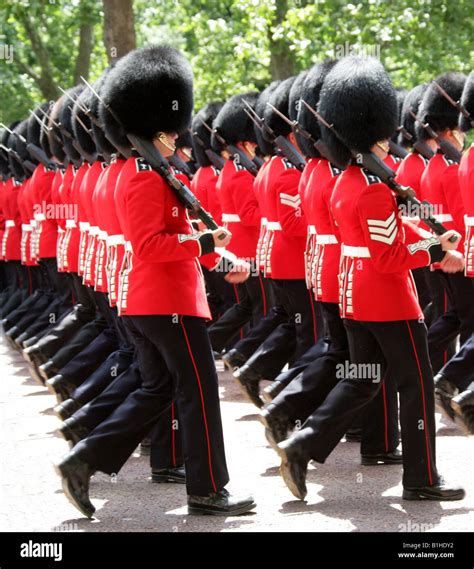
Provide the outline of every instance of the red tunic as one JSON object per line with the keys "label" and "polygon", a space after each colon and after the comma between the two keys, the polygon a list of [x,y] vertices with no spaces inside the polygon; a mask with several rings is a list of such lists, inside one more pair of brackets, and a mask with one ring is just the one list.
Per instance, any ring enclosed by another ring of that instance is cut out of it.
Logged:
{"label": "red tunic", "polygon": [[263,173],[263,198],[268,219],[265,248],[266,252],[265,275],[275,279],[305,279],[304,255],[306,243],[307,227],[306,219],[301,208],[301,199],[298,190],[301,174],[288,159],[278,156],[274,156]]}
{"label": "red tunic", "polygon": [[5,223],[4,204],[5,188],[6,182],[0,179],[0,260],[4,260],[1,249],[2,249],[1,245],[3,241],[3,237],[5,229]]}
{"label": "red tunic", "polygon": [[304,255],[306,284],[308,289],[312,289],[311,276],[311,267],[316,246],[316,231],[314,223],[314,209],[312,206],[312,201],[314,197],[313,191],[309,184],[312,174],[319,162],[320,158],[310,158],[302,173],[298,189],[301,200],[302,207],[308,224],[307,229],[306,246]]}
{"label": "red tunic", "polygon": [[6,261],[21,260],[21,220],[20,211],[18,205],[18,192],[21,186],[21,182],[13,178],[9,178],[5,185],[4,192],[5,228],[2,244],[2,256]]}
{"label": "red tunic", "polygon": [[400,164],[397,173],[396,180],[399,184],[410,187],[414,190],[418,199],[425,199],[421,197],[420,190],[421,178],[428,162],[428,161],[419,154],[414,152],[412,152],[405,157]]}
{"label": "red tunic", "polygon": [[95,281],[95,264],[96,248],[98,244],[99,233],[100,229],[97,223],[93,201],[93,195],[98,180],[107,165],[103,162],[95,161],[84,176],[79,192],[80,208],[83,208],[85,220],[89,225],[85,233],[86,238],[85,249],[83,252],[84,257],[83,276],[83,282],[87,285],[93,286]]}
{"label": "red tunic", "polygon": [[263,272],[265,271],[267,235],[268,212],[265,209],[264,190],[265,176],[265,172],[271,162],[267,159],[259,170],[254,180],[253,190],[258,203],[261,215],[260,229],[256,252],[256,267]]}
{"label": "red tunic", "polygon": [[58,231],[57,230],[58,226],[54,214],[51,210],[52,200],[51,193],[53,181],[55,177],[55,171],[51,168],[47,168],[43,165],[39,164],[33,173],[30,184],[31,197],[34,203],[34,209],[33,214],[35,222],[35,253],[38,258],[47,258],[56,257],[56,252]]}
{"label": "red tunic", "polygon": [[76,225],[77,219],[77,207],[72,203],[71,196],[71,190],[73,181],[78,169],[69,163],[63,176],[62,182],[59,188],[59,198],[64,209],[64,226],[65,232],[58,240],[58,254],[57,252],[58,267],[61,272],[68,271],[67,249],[72,237],[72,231]]}
{"label": "red tunic", "polygon": [[[338,177],[331,200],[331,208],[340,232],[342,247],[341,267],[339,276],[340,290],[340,308],[342,317],[363,321],[392,321],[423,318],[423,314],[418,302],[416,290],[410,269],[429,265],[432,261],[441,259],[439,243],[436,238],[409,222],[403,222],[398,214],[396,199],[391,190],[377,177],[355,165],[351,165]],[[439,257],[432,257],[430,251],[433,247]]]}
{"label": "red tunic", "polygon": [[465,243],[465,257],[466,265],[465,272],[466,276],[474,278],[474,142],[464,154],[460,163],[458,172],[460,189],[465,212],[465,230],[466,234]]}
{"label": "red tunic", "polygon": [[429,162],[421,178],[421,193],[425,199],[429,201],[434,207],[434,217],[444,225],[448,229],[454,229],[460,233],[462,237],[459,242],[458,250],[464,253],[464,246],[463,242],[465,234],[464,217],[465,213],[460,190],[458,173],[459,165],[439,151]]}
{"label": "red tunic", "polygon": [[[69,187],[65,187],[64,195],[63,199],[66,199],[72,210],[66,222],[67,231],[64,243],[64,266],[68,272],[79,272],[79,253],[82,243],[82,253],[85,249],[85,241],[81,238],[86,230],[85,215],[83,210],[80,205],[79,196],[80,187],[83,179],[90,166],[88,163],[84,163],[78,170],[74,169],[75,173]],[[67,182],[63,182],[64,187]]]}
{"label": "red tunic", "polygon": [[316,300],[332,303],[337,303],[339,299],[339,293],[338,276],[341,250],[339,230],[336,225],[331,211],[330,202],[335,184],[341,171],[325,159],[321,159],[313,171],[308,183],[308,188],[311,198],[308,204],[309,211],[304,207],[308,219],[312,221],[315,229],[314,246],[310,260],[310,271],[309,280],[314,291]]}
{"label": "red tunic", "polygon": [[401,158],[392,154],[388,154],[384,161],[393,171],[397,172],[401,164],[402,160]]}
{"label": "red tunic", "polygon": [[142,159],[131,157],[125,163],[118,179],[115,194],[117,213],[126,243],[126,253],[121,273],[118,305],[120,314],[134,315],[175,314],[202,317],[207,319],[211,317],[207,302],[203,276],[198,259],[201,252],[201,245],[193,231],[187,212],[163,179]]}
{"label": "red tunic", "polygon": [[261,213],[253,190],[254,176],[243,166],[234,160],[227,160],[220,174],[216,185],[216,189],[221,208],[223,225],[232,232],[232,239],[227,248],[236,255],[249,261],[255,259],[261,221]]}
{"label": "red tunic", "polygon": [[191,190],[203,206],[212,216],[218,225],[222,225],[222,214],[220,202],[217,194],[216,187],[217,181],[221,171],[211,165],[208,166],[201,167],[197,170],[191,182]]}
{"label": "red tunic", "polygon": [[31,181],[31,177],[23,183],[18,192],[18,206],[20,211],[21,221],[21,231],[22,229],[20,250],[21,254],[21,261],[23,265],[30,266],[37,265],[37,261],[32,256],[31,246],[32,244],[31,240],[33,229],[30,220],[30,211],[25,198],[25,194]]}

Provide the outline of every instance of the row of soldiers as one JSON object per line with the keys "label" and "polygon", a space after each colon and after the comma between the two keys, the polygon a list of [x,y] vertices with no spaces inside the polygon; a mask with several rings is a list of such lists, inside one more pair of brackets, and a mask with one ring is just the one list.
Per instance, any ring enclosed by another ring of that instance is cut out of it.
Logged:
{"label": "row of soldiers", "polygon": [[73,448],[56,467],[66,496],[86,517],[95,512],[89,497],[89,482],[95,471],[116,474],[140,442],[149,450],[153,482],[186,483],[190,514],[239,515],[256,507],[252,496],[233,496],[224,488],[228,482],[214,358],[221,356],[251,402],[258,406],[268,441],[281,457],[281,474],[292,494],[304,500],[308,461],[324,462],[341,439],[360,441],[362,465],[403,464],[404,499],[459,500],[465,491],[445,482],[436,470],[434,399],[445,414],[473,432],[474,214],[472,147],[463,154],[465,134],[474,124],[474,74],[447,73],[406,93],[395,89],[379,60],[351,56],[318,64],[297,76],[271,83],[265,90],[232,96],[226,103],[211,102],[193,116],[193,73],[181,52],[163,45],[131,51],[91,86],[86,82],[67,91],[55,102],[38,106],[28,119],[4,128],[1,137],[2,282],[1,321],[9,343],[23,353],[33,377],[58,397],[57,415],[63,422],[58,431]]}

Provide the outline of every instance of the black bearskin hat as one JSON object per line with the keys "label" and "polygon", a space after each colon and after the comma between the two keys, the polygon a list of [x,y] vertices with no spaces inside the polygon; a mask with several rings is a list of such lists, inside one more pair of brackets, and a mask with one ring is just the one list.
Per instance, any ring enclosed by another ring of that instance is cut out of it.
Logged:
{"label": "black bearskin hat", "polygon": [[195,115],[192,122],[192,132],[205,144],[204,149],[194,136],[192,140],[193,144],[193,155],[199,167],[211,166],[211,163],[204,151],[211,148],[211,134],[208,129],[206,129],[202,123],[203,121],[212,128],[214,120],[222,108],[224,104],[223,102],[210,102]]}
{"label": "black bearskin hat", "polygon": [[[297,77],[290,77],[281,82],[281,83],[275,90],[270,97],[268,102],[278,109],[283,114],[288,117],[289,113],[289,100],[291,88]],[[268,104],[265,106],[264,115],[265,123],[273,130],[276,136],[280,135],[287,136],[291,131],[291,127],[273,111],[273,109]]]}
{"label": "black bearskin hat", "polygon": [[192,148],[192,141],[191,134],[189,130],[184,130],[175,141],[175,145],[176,149],[185,148]]}
{"label": "black bearskin hat", "polygon": [[415,121],[411,115],[410,111],[417,115],[423,96],[428,86],[428,83],[415,86],[406,96],[403,103],[400,120],[400,124],[412,137],[410,140],[403,135],[403,130],[399,135],[399,143],[405,147],[412,146],[416,140]]}
{"label": "black bearskin hat", "polygon": [[[60,123],[65,130],[70,133],[74,139],[72,122],[73,124],[73,102],[64,94],[64,99],[61,104],[58,117]],[[81,157],[77,150],[73,146],[71,138],[61,132],[61,134],[63,141],[64,149],[70,160],[74,162],[80,161]],[[80,94],[84,88],[84,85],[79,85],[67,90],[68,94],[75,100]]]}
{"label": "black bearskin hat", "polygon": [[297,120],[297,118],[303,86],[305,81],[308,74],[308,70],[305,70],[298,75],[294,81],[291,87],[289,95],[288,116],[292,121]]}
{"label": "black bearskin hat", "polygon": [[[420,106],[418,115],[423,124],[428,123],[435,132],[440,132],[446,129],[453,129],[458,126],[459,112],[438,90],[434,82],[438,84],[456,101],[460,100],[466,79],[464,74],[457,72],[449,72],[437,77],[428,87],[424,95]],[[415,126],[417,137],[421,140],[425,140],[429,138],[427,131],[417,122]]]}
{"label": "black bearskin hat", "polygon": [[193,106],[193,75],[189,63],[180,51],[169,46],[150,46],[132,51],[120,59],[107,75],[101,96],[127,132],[151,140],[160,132],[181,132],[190,126]]}
{"label": "black bearskin hat", "polygon": [[66,103],[66,98],[63,94],[50,108],[48,114],[48,119],[47,123],[48,127],[48,142],[52,155],[58,159],[62,164],[66,158],[62,136],[59,128],[54,124],[59,123],[59,117],[62,105]]}
{"label": "black bearskin hat", "polygon": [[[255,105],[255,111],[260,118],[264,117],[266,105],[276,88],[281,84],[281,80],[275,80],[266,87],[260,94]],[[254,124],[254,128],[259,149],[262,155],[273,155],[275,151],[274,145],[264,138],[261,130]]]}
{"label": "black bearskin hat", "polygon": [[27,137],[28,143],[30,143],[40,147],[41,145],[41,135],[43,130],[38,120],[42,122],[44,118],[44,114],[40,112],[39,108],[41,108],[43,112],[47,112],[49,108],[49,103],[43,103],[33,111],[34,116],[30,116],[28,120],[28,126]]}
{"label": "black bearskin hat", "polygon": [[[301,90],[300,97],[314,109],[316,110],[324,80],[329,72],[334,66],[336,62],[333,60],[326,60],[321,63],[317,64],[310,69],[307,74]],[[305,130],[309,131],[316,141],[321,138],[320,126],[319,122],[312,112],[303,104],[301,103],[298,110],[297,121]],[[304,154],[309,157],[318,157],[319,153],[310,142],[306,140],[303,136],[296,134],[299,146]]]}
{"label": "black bearskin hat", "polygon": [[465,108],[471,116],[471,120],[461,115],[459,119],[459,126],[462,131],[466,132],[472,128],[471,121],[474,121],[474,71],[472,71],[467,78],[463,91],[461,99],[461,103]]}
{"label": "black bearskin hat", "polygon": [[[22,161],[30,160],[31,162],[29,154],[26,148],[26,143],[21,140],[16,134],[9,134],[8,143],[6,146],[14,150],[18,154]],[[22,167],[15,158],[10,155],[10,168],[12,172],[17,179],[23,179],[27,170]],[[19,123],[13,128],[10,129],[26,139],[28,132],[28,118]]]}
{"label": "black bearskin hat", "polygon": [[390,138],[397,127],[398,119],[398,109],[396,92],[386,71],[378,59],[367,57],[349,56],[340,60],[327,75],[322,88],[318,108],[320,114],[328,123],[333,125],[340,139],[328,128],[321,126],[322,138],[326,144],[333,161],[342,166],[346,165],[351,157],[350,150],[360,152],[369,152],[372,146],[378,141]]}
{"label": "black bearskin hat", "polygon": [[[108,139],[104,133],[104,130],[93,121],[91,119],[91,125],[98,153],[102,155],[107,160],[109,160],[112,154],[116,153],[116,148]],[[92,95],[89,108],[91,113],[100,124],[105,126],[103,121],[100,116],[100,110],[101,104],[99,99],[93,94]],[[99,79],[94,83],[93,88],[100,96],[104,86],[106,77],[111,68],[107,68]],[[128,146],[128,138],[123,140],[125,147]],[[105,112],[110,116],[110,114],[105,108]]]}
{"label": "black bearskin hat", "polygon": [[[96,146],[95,141],[93,138],[91,120],[82,109],[89,109],[94,96],[90,90],[84,87],[79,95],[76,99],[76,103],[74,104],[72,114],[73,112],[72,128],[74,136],[81,148],[90,155],[94,155],[96,152]],[[84,125],[83,126],[77,119],[78,117]],[[85,125],[87,132],[84,127]]]}
{"label": "black bearskin hat", "polygon": [[[245,141],[257,142],[252,121],[244,110],[246,107],[242,100],[245,100],[253,109],[258,96],[258,92],[249,92],[249,93],[234,95],[226,102],[218,114],[214,121],[214,128],[225,140],[227,144],[234,144]],[[219,152],[223,150],[222,146],[218,141],[214,133],[211,138],[212,147]]]}

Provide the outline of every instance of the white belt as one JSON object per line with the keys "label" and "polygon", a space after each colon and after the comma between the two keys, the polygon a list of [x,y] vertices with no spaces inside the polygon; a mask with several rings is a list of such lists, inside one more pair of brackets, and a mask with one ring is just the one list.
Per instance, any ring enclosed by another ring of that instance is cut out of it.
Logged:
{"label": "white belt", "polygon": [[37,227],[37,223],[35,219],[30,219],[30,224],[33,229],[35,229]]}
{"label": "white belt", "polygon": [[34,219],[37,221],[42,221],[46,220],[46,216],[44,214],[40,213],[36,214],[34,214]]}
{"label": "white belt", "polygon": [[308,233],[311,235],[316,235],[316,227],[313,225],[308,225]]}
{"label": "white belt", "polygon": [[128,252],[132,252],[133,254],[133,250],[132,245],[130,241],[125,241],[125,250]]}
{"label": "white belt", "polygon": [[357,257],[370,258],[370,252],[368,248],[366,247],[359,247],[342,245],[342,254],[343,256],[352,257]]}
{"label": "white belt", "polygon": [[121,245],[125,244],[124,236],[120,234],[115,234],[117,235],[112,235],[107,237],[107,245],[110,246]]}
{"label": "white belt", "polygon": [[278,222],[269,222],[271,221],[267,222],[267,226],[268,230],[277,231],[282,229],[281,226],[282,225]]}
{"label": "white belt", "polygon": [[453,218],[451,214],[437,214],[439,215],[434,215],[434,218],[440,223],[453,221]]}
{"label": "white belt", "polygon": [[65,230],[63,228],[59,227],[58,228],[58,233],[63,234],[65,233]]}
{"label": "white belt", "polygon": [[262,217],[261,220],[261,226],[267,226],[268,222],[268,219],[266,217]]}
{"label": "white belt", "polygon": [[33,228],[32,228],[31,224],[22,224],[21,227],[22,231],[29,232],[31,232]]}
{"label": "white belt", "polygon": [[225,222],[240,222],[240,218],[237,214],[233,214],[223,213],[222,216],[222,221]]}
{"label": "white belt", "polygon": [[332,244],[337,244],[338,242],[336,236],[332,234],[328,234],[324,235],[325,234],[320,234],[316,236],[316,243],[319,244],[323,245]]}
{"label": "white belt", "polygon": [[103,230],[99,230],[98,236],[100,240],[107,241],[107,232]]}
{"label": "white belt", "polygon": [[468,227],[473,227],[474,225],[474,216],[467,216],[466,214],[465,219],[465,225]]}
{"label": "white belt", "polygon": [[99,235],[100,231],[100,228],[97,226],[89,226],[89,234],[90,236]]}
{"label": "white belt", "polygon": [[66,228],[74,228],[76,227],[76,223],[75,220],[69,219],[67,220],[66,221]]}
{"label": "white belt", "polygon": [[5,226],[6,228],[15,227],[15,224],[14,220],[5,220]]}
{"label": "white belt", "polygon": [[79,222],[79,225],[80,231],[85,231],[89,230],[90,226],[91,225],[87,222]]}

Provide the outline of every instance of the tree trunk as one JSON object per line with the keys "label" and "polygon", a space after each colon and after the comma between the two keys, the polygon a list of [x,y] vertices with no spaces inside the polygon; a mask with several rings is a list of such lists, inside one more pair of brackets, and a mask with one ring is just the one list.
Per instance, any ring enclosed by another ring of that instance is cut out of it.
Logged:
{"label": "tree trunk", "polygon": [[103,0],[104,16],[104,41],[109,62],[111,64],[136,47],[136,39],[134,25],[133,0]]}
{"label": "tree trunk", "polygon": [[274,29],[282,24],[288,11],[288,0],[276,0],[275,13],[274,17],[268,31],[270,55],[270,68],[272,80],[279,79],[284,79],[295,74],[296,68],[294,57],[292,53],[289,49],[289,44],[284,37],[273,38]]}
{"label": "tree trunk", "polygon": [[74,84],[77,84],[81,82],[81,76],[88,80],[91,55],[93,47],[93,27],[91,23],[82,23],[80,30],[80,34],[79,49],[76,61],[74,73]]}

